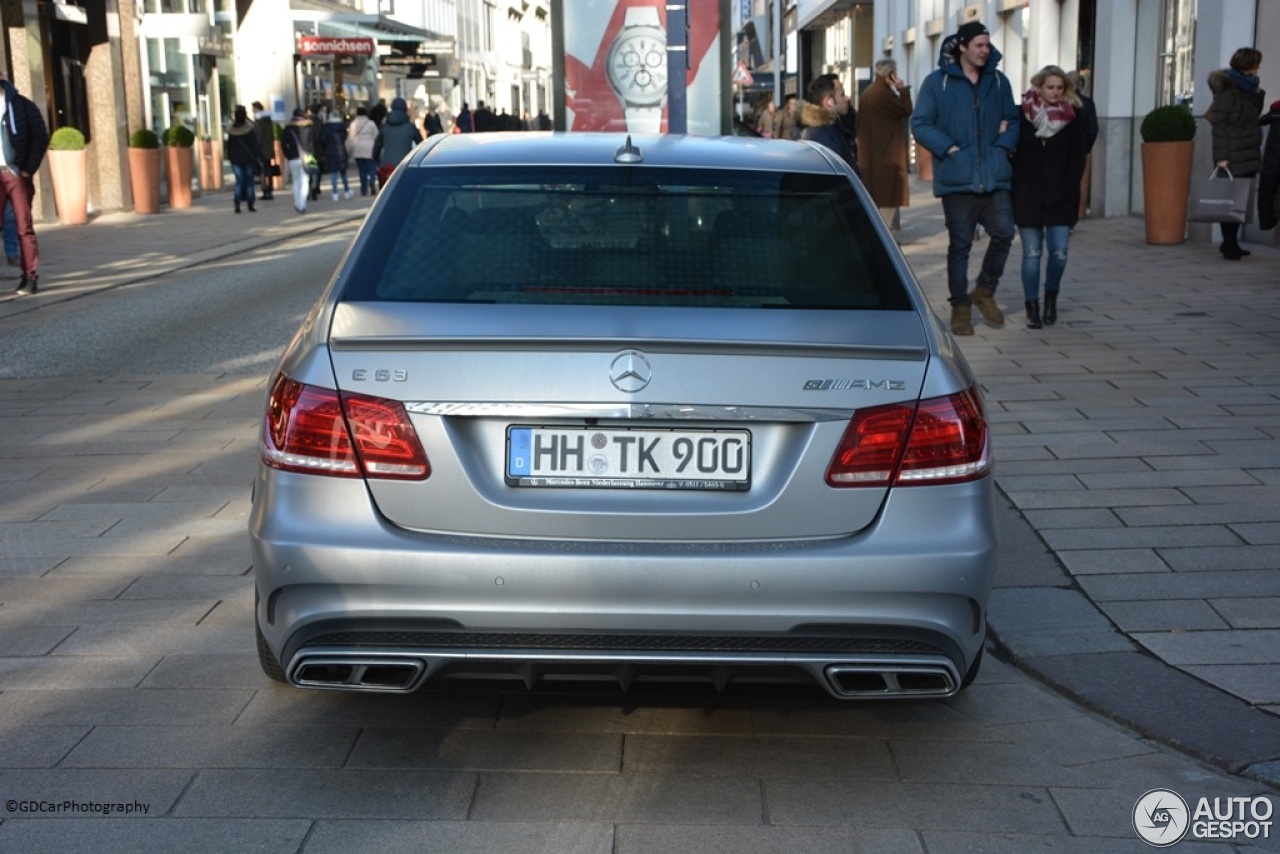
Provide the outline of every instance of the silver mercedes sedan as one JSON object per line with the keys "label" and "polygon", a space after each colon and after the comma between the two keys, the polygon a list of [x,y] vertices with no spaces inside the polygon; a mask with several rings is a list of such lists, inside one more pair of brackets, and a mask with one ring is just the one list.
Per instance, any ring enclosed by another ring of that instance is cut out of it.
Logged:
{"label": "silver mercedes sedan", "polygon": [[604,134],[473,134],[430,138],[399,166],[269,381],[249,532],[254,562],[258,651],[265,674],[303,688],[411,692],[430,680],[515,677],[532,687],[546,680],[706,680],[815,681],[838,698],[947,697],[972,682],[981,660],[996,548],[990,447],[982,397],[971,370],[927,302],[856,176],[826,149],[809,142]]}

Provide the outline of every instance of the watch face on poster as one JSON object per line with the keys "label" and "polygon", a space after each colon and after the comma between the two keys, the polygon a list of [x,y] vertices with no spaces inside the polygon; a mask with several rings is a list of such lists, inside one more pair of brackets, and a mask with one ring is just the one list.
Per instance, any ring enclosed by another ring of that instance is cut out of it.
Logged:
{"label": "watch face on poster", "polygon": [[636,106],[660,106],[667,92],[666,37],[664,30],[656,26],[634,26],[623,29],[609,51],[606,71],[612,86],[626,104]]}

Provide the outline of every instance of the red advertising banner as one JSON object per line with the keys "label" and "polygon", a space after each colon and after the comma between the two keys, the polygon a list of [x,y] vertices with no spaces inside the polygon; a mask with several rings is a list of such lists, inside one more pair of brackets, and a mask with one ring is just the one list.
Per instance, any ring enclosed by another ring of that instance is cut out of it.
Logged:
{"label": "red advertising banner", "polygon": [[299,53],[303,56],[349,56],[372,57],[375,52],[375,42],[373,38],[352,37],[304,36],[299,38]]}

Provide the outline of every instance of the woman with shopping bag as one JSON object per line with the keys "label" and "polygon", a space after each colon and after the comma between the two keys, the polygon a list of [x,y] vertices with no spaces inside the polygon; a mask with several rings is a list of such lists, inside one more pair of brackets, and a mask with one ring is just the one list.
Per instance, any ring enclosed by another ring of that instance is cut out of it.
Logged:
{"label": "woman with shopping bag", "polygon": [[[1260,170],[1262,136],[1258,121],[1263,109],[1265,98],[1258,76],[1262,55],[1256,48],[1246,47],[1235,51],[1227,69],[1213,72],[1209,75],[1209,85],[1214,97],[1206,116],[1212,127],[1213,157],[1216,170],[1229,170],[1233,179],[1251,181]],[[1240,222],[1220,222],[1222,240],[1220,250],[1225,260],[1238,261],[1250,253],[1239,246]]]}

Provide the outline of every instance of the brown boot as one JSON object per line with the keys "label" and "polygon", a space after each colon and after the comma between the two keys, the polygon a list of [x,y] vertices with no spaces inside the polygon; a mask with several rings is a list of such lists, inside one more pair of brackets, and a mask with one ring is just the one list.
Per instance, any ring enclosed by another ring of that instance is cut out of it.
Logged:
{"label": "brown boot", "polygon": [[951,333],[958,336],[969,336],[974,335],[974,329],[972,325],[972,306],[952,306],[951,311],[950,325]]}
{"label": "brown boot", "polygon": [[993,326],[1002,326],[1005,322],[1004,314],[996,303],[993,289],[978,286],[970,295],[973,304],[977,306],[984,319]]}

